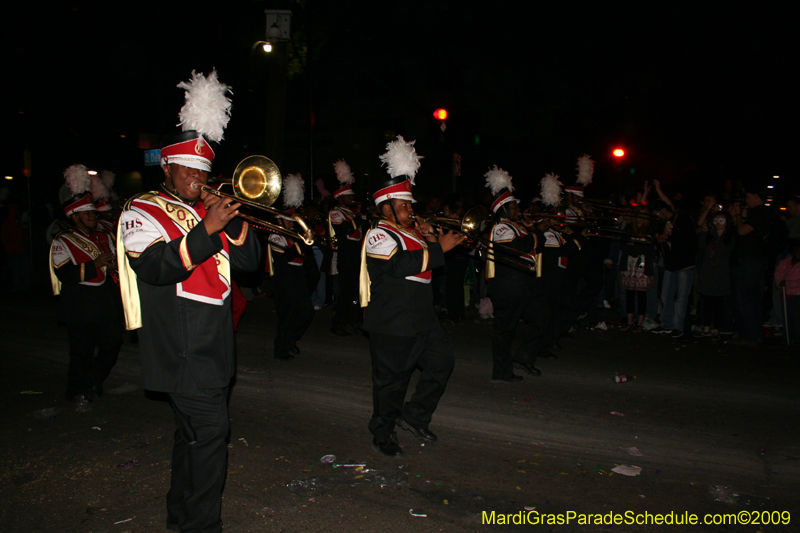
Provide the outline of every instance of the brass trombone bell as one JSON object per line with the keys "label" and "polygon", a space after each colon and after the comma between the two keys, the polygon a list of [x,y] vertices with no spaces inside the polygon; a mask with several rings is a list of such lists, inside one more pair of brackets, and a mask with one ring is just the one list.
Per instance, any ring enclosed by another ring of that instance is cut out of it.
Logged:
{"label": "brass trombone bell", "polygon": [[[289,216],[284,212],[276,209],[271,206],[280,195],[282,180],[279,169],[274,162],[265,156],[255,155],[246,158],[238,164],[231,179],[234,195],[227,194],[207,185],[195,182],[190,186],[197,190],[201,190],[221,198],[232,200],[250,208],[264,210],[274,215]],[[299,215],[290,216],[302,228],[300,232],[287,229],[281,225],[277,224],[243,213],[238,213],[241,218],[250,222],[257,226],[272,232],[284,234],[301,240],[310,246],[314,241],[314,233]],[[227,182],[226,179],[219,182]]]}
{"label": "brass trombone bell", "polygon": [[267,157],[259,155],[254,155],[246,158],[237,165],[232,178],[232,184],[235,196],[245,198],[266,206],[271,206],[279,197],[282,185],[282,179],[277,165]]}

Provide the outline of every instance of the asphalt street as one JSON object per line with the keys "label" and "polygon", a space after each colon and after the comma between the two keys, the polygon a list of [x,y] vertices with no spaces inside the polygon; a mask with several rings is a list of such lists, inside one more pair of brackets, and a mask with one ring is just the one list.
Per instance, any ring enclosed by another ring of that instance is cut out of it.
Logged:
{"label": "asphalt street", "polygon": [[[490,324],[471,318],[460,324],[444,323],[456,356],[456,367],[431,426],[440,442],[423,446],[407,432],[398,431],[406,455],[400,460],[386,459],[373,450],[367,425],[372,408],[368,340],[359,336],[340,338],[330,335],[330,308],[318,311],[294,361],[274,361],[271,348],[276,319],[272,298],[262,296],[250,302],[237,334],[238,370],[230,401],[231,430],[229,468],[223,503],[225,531],[519,531],[666,531],[677,527],[640,522],[648,516],[691,513],[717,521],[722,514],[749,519],[749,525],[698,525],[682,527],[697,531],[800,531],[800,412],[797,351],[776,343],[754,348],[706,339],[674,339],[616,329],[584,331],[565,341],[557,359],[537,362],[544,375],[515,384],[491,384]],[[173,419],[167,402],[140,389],[137,344],[127,342],[106,385],[107,394],[84,413],[62,399],[68,359],[66,329],[55,322],[55,299],[43,289],[35,294],[2,301],[2,469],[0,531],[120,532],[165,531],[164,496],[168,488]],[[501,525],[501,514],[512,523],[517,512],[530,521],[576,515],[566,524]],[[611,513],[635,523],[579,525],[579,516]],[[625,465],[641,468],[631,477],[611,470]],[[614,383],[615,372],[637,377],[626,383]],[[365,466],[336,466],[319,461],[326,455],[336,455],[335,464]]]}

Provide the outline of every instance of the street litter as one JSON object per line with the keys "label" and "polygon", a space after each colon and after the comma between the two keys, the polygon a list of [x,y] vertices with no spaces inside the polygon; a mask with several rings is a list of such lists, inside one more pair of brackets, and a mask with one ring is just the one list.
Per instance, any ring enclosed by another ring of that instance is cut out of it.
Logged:
{"label": "street litter", "polygon": [[89,400],[82,396],[78,400],[75,405],[75,410],[80,413],[84,413],[88,412],[92,410],[92,404]]}
{"label": "street litter", "polygon": [[620,465],[612,469],[612,471],[622,475],[631,476],[638,476],[641,472],[641,467],[636,466],[632,465]]}
{"label": "street litter", "polygon": [[615,372],[615,376],[614,379],[615,383],[623,383],[636,379],[636,376],[629,376],[622,374],[616,374]]}
{"label": "street litter", "polygon": [[610,414],[622,417],[628,417],[629,415],[616,411],[611,411]]}
{"label": "street litter", "polygon": [[336,456],[331,454],[324,456],[320,458],[320,462],[323,464],[327,464],[334,463],[336,460]]}
{"label": "street litter", "polygon": [[525,505],[524,510],[528,511],[532,511],[536,509],[536,507],[534,506],[526,506]]}
{"label": "street litter", "polygon": [[409,509],[409,514],[410,512],[411,516],[418,517],[427,517],[427,514],[422,511],[414,511],[414,509]]}
{"label": "street litter", "polygon": [[101,428],[97,426],[95,426],[90,429],[97,431],[101,431]]}
{"label": "street litter", "polygon": [[406,482],[407,478],[404,464],[394,469],[380,470],[365,468],[366,465],[347,465],[361,468],[336,470],[334,474],[314,477],[302,480],[294,480],[287,484],[287,488],[293,493],[302,496],[308,496],[324,494],[340,485],[350,484],[348,485],[363,484],[374,485],[382,488],[388,486],[400,485]]}
{"label": "street litter", "polygon": [[119,521],[114,523],[114,525],[118,525],[119,524],[128,522],[134,520],[132,519],[136,517],[133,517],[128,519]]}
{"label": "street litter", "polygon": [[621,448],[627,451],[630,455],[637,456],[643,456],[643,455],[638,448],[634,447],[630,447],[628,448]]}
{"label": "street litter", "polygon": [[718,485],[709,486],[709,496],[715,501],[730,504],[734,504],[738,502],[740,495],[735,491],[726,486]]}
{"label": "street litter", "polygon": [[122,463],[118,464],[118,467],[132,468],[134,467],[138,468],[139,467],[138,460],[134,459],[125,463]]}
{"label": "street litter", "polygon": [[249,445],[246,440],[247,439],[241,438],[237,439],[242,442],[243,442],[243,443],[247,448]]}
{"label": "street litter", "polygon": [[334,463],[333,466],[335,468],[362,468],[366,466],[366,463],[354,464],[342,464]]}
{"label": "street litter", "polygon": [[44,419],[53,420],[57,414],[61,411],[61,409],[53,408],[46,408],[36,411],[33,415],[37,418]]}

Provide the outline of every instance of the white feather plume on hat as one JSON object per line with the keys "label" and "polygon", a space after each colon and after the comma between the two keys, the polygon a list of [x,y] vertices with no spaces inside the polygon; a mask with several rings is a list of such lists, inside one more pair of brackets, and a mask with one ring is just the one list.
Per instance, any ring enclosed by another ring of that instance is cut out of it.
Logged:
{"label": "white feather plume on hat", "polygon": [[354,183],[355,179],[350,167],[343,159],[335,162],[334,165],[334,169],[338,180],[341,186]]}
{"label": "white feather plume on hat", "polygon": [[548,173],[541,181],[540,188],[541,186],[541,194],[543,203],[549,206],[555,206],[561,204],[562,194],[562,184],[559,180],[559,176],[553,173]]}
{"label": "white feather plume on hat", "polygon": [[99,175],[100,179],[109,191],[111,191],[115,182],[115,175],[113,172],[106,170],[102,170]]}
{"label": "white feather plume on hat", "polygon": [[486,179],[486,186],[489,187],[493,195],[495,195],[503,189],[508,189],[509,191],[513,191],[512,179],[508,172],[494,165],[484,176]]}
{"label": "white feather plume on hat", "polygon": [[402,136],[398,135],[396,140],[386,144],[387,152],[380,156],[382,163],[387,166],[387,171],[392,178],[406,175],[413,186],[415,184],[414,179],[417,172],[420,167],[420,160],[422,157],[417,154],[414,147],[415,141],[406,142]]}
{"label": "white feather plume on hat", "polygon": [[193,70],[191,81],[178,83],[177,87],[185,89],[185,103],[180,112],[179,117],[181,121],[179,124],[183,131],[194,130],[202,134],[212,141],[217,142],[223,139],[223,132],[230,119],[231,107],[231,100],[225,95],[232,92],[230,87],[218,81],[216,69],[212,71],[207,78],[202,74]]}
{"label": "white feather plume on hat", "polygon": [[577,169],[578,171],[576,183],[585,186],[592,182],[594,167],[595,163],[587,153],[577,159]]}
{"label": "white feather plume on hat", "polygon": [[100,199],[109,197],[110,192],[103,181],[99,176],[92,176],[90,183],[90,192],[94,200],[98,200]]}
{"label": "white feather plume on hat", "polygon": [[104,184],[108,191],[108,196],[113,200],[118,199],[118,194],[114,191],[113,186],[115,182],[115,173],[107,170],[102,170],[99,175],[101,182]]}
{"label": "white feather plume on hat", "polygon": [[64,176],[66,183],[73,195],[84,193],[88,191],[90,187],[90,183],[91,179],[86,167],[83,165],[78,164],[68,167],[64,172]]}
{"label": "white feather plume on hat", "polygon": [[284,207],[287,209],[295,208],[302,205],[304,198],[304,181],[299,173],[297,174],[288,174],[284,180],[284,188],[283,192],[284,200]]}

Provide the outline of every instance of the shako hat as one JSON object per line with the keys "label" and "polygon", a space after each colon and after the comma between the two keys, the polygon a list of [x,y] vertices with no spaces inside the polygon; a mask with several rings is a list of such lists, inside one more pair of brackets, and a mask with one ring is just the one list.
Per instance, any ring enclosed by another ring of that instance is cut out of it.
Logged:
{"label": "shako hat", "polygon": [[512,192],[514,188],[512,184],[512,179],[508,172],[494,165],[484,176],[486,179],[486,186],[489,187],[493,195],[491,207],[492,212],[496,213],[501,206],[511,201],[519,202],[519,200],[513,196]]}
{"label": "shako hat", "polygon": [[106,170],[102,170],[99,175],[91,176],[90,187],[90,191],[97,211],[104,212],[108,212],[112,210],[112,197],[116,196],[112,189],[115,178],[115,173]]}
{"label": "shako hat", "polygon": [[339,187],[333,194],[333,198],[338,198],[343,195],[353,195],[354,193],[351,185],[354,183],[355,179],[350,167],[343,159],[334,162],[334,168],[339,185]]}
{"label": "shako hat", "polygon": [[403,199],[416,202],[412,194],[412,188],[416,174],[420,167],[420,161],[422,157],[417,154],[414,147],[415,141],[405,141],[402,136],[398,135],[396,140],[388,142],[386,146],[387,152],[380,156],[383,165],[386,165],[390,179],[377,187],[373,195],[375,206],[387,200],[396,199]]}
{"label": "shako hat", "polygon": [[288,174],[284,180],[283,185],[283,199],[284,213],[289,216],[278,214],[277,217],[289,220],[293,220],[292,216],[303,203],[304,197],[304,182],[300,173],[296,174]]}
{"label": "shako hat", "polygon": [[231,101],[226,95],[232,92],[230,87],[218,81],[216,70],[212,70],[208,77],[193,70],[191,81],[178,83],[177,87],[185,89],[185,103],[179,115],[182,133],[164,139],[161,148],[161,167],[173,163],[209,172],[215,155],[212,143],[219,143],[223,138],[223,132],[230,119]]}
{"label": "shako hat", "polygon": [[564,190],[577,196],[583,197],[585,187],[589,185],[592,181],[595,162],[591,158],[588,154],[584,154],[577,159],[577,171],[575,183],[564,187]]}
{"label": "shako hat", "polygon": [[68,217],[75,213],[82,211],[92,211],[96,210],[92,196],[89,192],[91,178],[85,165],[76,164],[69,167],[64,171],[65,184],[61,189],[59,193],[59,198],[61,202],[64,213]]}

